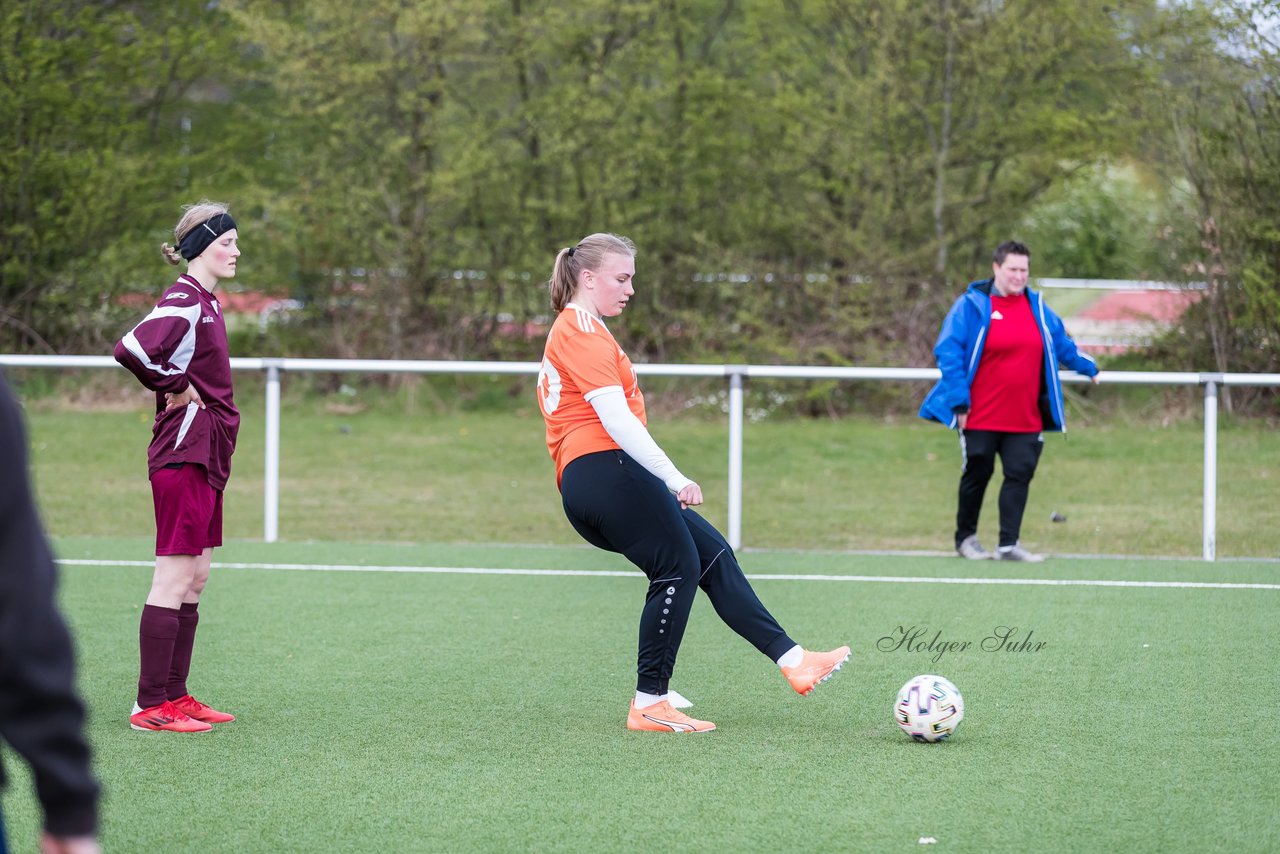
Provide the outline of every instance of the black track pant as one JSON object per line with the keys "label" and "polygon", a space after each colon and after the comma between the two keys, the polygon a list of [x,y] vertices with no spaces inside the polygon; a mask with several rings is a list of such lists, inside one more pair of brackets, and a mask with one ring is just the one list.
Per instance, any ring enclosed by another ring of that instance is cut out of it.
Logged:
{"label": "black track pant", "polygon": [[649,583],[639,627],[637,691],[655,694],[666,693],[697,588],[705,591],[721,620],[773,661],[795,645],[757,597],[724,537],[695,511],[682,508],[663,483],[622,451],[604,451],[580,457],[565,467],[560,486],[567,519],[585,540],[602,549],[621,554],[645,572]]}
{"label": "black track pant", "polygon": [[956,545],[977,532],[979,517],[987,485],[992,476],[996,457],[1000,457],[1004,477],[998,500],[1000,523],[999,546],[1012,546],[1018,542],[1021,524],[1031,483],[1043,448],[1043,433],[1018,433],[978,430],[963,430],[959,435],[964,465],[960,481],[957,517]]}

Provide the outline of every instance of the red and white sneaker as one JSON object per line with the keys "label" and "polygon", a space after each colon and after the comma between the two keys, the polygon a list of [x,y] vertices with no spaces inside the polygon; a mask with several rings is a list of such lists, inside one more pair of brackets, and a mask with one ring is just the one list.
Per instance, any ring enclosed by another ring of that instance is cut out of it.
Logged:
{"label": "red and white sneaker", "polygon": [[182,697],[170,701],[175,708],[189,717],[196,720],[212,724],[217,723],[227,723],[235,720],[234,715],[219,711],[198,701],[191,694],[187,694]]}
{"label": "red and white sneaker", "polygon": [[158,705],[142,709],[135,703],[129,722],[134,730],[142,730],[182,732],[206,732],[212,730],[212,725],[202,721],[195,720],[176,708],[172,702],[168,701]]}
{"label": "red and white sneaker", "polygon": [[827,652],[818,652],[804,651],[802,661],[794,667],[781,667],[782,672],[794,690],[801,695],[810,695],[818,685],[832,677],[850,657],[850,647],[842,646],[834,650]]}

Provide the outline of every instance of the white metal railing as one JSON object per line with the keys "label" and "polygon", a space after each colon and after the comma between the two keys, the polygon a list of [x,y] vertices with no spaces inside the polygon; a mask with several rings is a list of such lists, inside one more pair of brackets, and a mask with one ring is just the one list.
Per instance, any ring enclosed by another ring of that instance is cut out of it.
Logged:
{"label": "white metal railing", "polygon": [[1037,288],[1078,289],[1124,291],[1205,291],[1208,287],[1207,282],[1171,282],[1135,280],[1084,279],[1074,278],[1032,278]]}
{"label": "white metal railing", "polygon": [[[264,486],[264,541],[278,541],[279,490],[280,385],[282,372],[329,372],[443,374],[538,374],[539,362],[417,361],[268,358],[231,358],[232,370],[266,372],[266,388]],[[744,389],[747,378],[808,380],[933,381],[940,376],[938,369],[910,368],[740,365],[636,364],[637,373],[644,376],[725,377],[729,382],[728,541],[733,548],[741,547],[743,427]],[[1106,371],[1103,375],[1104,384],[1204,386],[1203,560],[1214,561],[1216,556],[1216,489],[1218,390],[1219,386],[1280,386],[1280,374]],[[0,365],[30,368],[113,368],[118,366],[111,356],[0,355]],[[1065,371],[1060,375],[1065,382],[1089,382],[1086,378]]]}

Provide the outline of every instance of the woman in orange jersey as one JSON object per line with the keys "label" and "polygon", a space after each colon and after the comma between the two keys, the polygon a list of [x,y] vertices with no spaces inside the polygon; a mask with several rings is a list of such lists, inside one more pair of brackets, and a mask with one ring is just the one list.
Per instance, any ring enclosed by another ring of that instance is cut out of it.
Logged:
{"label": "woman in orange jersey", "polygon": [[637,689],[627,718],[628,729],[670,732],[701,732],[716,729],[713,723],[689,717],[676,707],[683,698],[669,691],[669,683],[695,594],[701,587],[724,622],[779,666],[793,688],[804,696],[830,677],[850,657],[847,645],[826,653],[805,651],[786,634],[755,594],[721,533],[690,508],[703,502],[699,485],[681,473],[648,433],[643,399],[632,364],[602,321],[621,314],[633,293],[635,246],[628,238],[599,232],[558,253],[549,285],[552,307],[559,313],[549,332],[538,380],[538,395],[566,515],[577,532],[593,546],[622,554],[643,570],[649,582],[640,621]]}

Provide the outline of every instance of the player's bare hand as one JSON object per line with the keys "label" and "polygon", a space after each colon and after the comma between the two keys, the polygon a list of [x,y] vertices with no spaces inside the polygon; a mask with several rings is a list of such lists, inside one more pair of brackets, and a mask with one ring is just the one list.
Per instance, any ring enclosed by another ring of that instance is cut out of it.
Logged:
{"label": "player's bare hand", "polygon": [[187,389],[179,393],[166,393],[166,411],[178,408],[184,407],[191,403],[195,403],[200,409],[205,409],[205,405],[194,385],[189,385]]}
{"label": "player's bare hand", "polygon": [[692,506],[699,505],[703,502],[703,498],[700,486],[696,483],[690,483],[680,490],[677,497],[681,505],[682,509]]}
{"label": "player's bare hand", "polygon": [[1100,374],[1096,374],[1091,377],[1091,381],[1094,385],[1098,385],[1100,382]]}
{"label": "player's bare hand", "polygon": [[958,413],[956,416],[958,428],[961,432],[966,429],[968,413]]}

